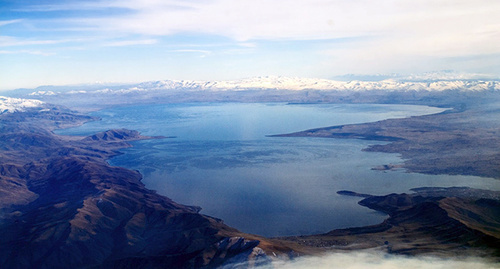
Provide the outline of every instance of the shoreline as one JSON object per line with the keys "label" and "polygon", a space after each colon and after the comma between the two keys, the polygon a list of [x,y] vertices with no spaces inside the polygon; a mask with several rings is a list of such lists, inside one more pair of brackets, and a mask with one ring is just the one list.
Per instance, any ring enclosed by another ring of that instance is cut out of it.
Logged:
{"label": "shoreline", "polygon": [[[404,161],[403,164],[385,164],[389,170],[393,168],[403,168],[410,172],[437,175],[441,174],[475,176],[500,179],[500,153],[494,151],[495,148],[500,149],[500,133],[496,126],[483,126],[480,121],[485,119],[481,119],[476,123],[473,118],[466,124],[462,123],[462,118],[471,118],[478,117],[479,112],[487,114],[482,118],[487,118],[490,114],[497,116],[496,111],[485,111],[475,108],[440,113],[399,119],[391,119],[368,123],[358,124],[342,125],[313,129],[292,133],[278,135],[274,137],[312,137],[373,140],[390,142],[387,144],[370,146],[362,150],[369,152],[399,153]],[[374,169],[385,170],[380,167],[374,167]],[[472,156],[468,152],[476,153]]]}

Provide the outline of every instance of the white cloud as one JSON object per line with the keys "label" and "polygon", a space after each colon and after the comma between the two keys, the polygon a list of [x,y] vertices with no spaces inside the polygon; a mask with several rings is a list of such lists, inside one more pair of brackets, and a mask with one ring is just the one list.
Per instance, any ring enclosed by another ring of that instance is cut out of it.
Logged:
{"label": "white cloud", "polygon": [[[93,22],[99,24],[110,30],[152,35],[165,35],[182,32],[202,33],[226,36],[237,40],[289,38],[294,39],[310,39],[339,37],[356,34],[348,29],[340,29],[342,25],[333,27],[330,22],[341,16],[345,17],[338,22],[346,21],[348,15],[345,11],[335,7],[330,1],[313,4],[309,2],[289,1],[265,1],[261,0],[245,1],[216,0],[207,2],[183,1],[169,1],[165,3],[161,1],[124,1],[120,6],[133,10],[134,14],[121,17],[104,18]],[[345,27],[352,28],[347,23]]]}
{"label": "white cloud", "polygon": [[179,49],[175,50],[170,50],[173,52],[180,52],[195,53],[210,54],[211,52],[212,51],[205,50],[189,49]]}
{"label": "white cloud", "polygon": [[24,20],[20,19],[15,19],[13,20],[6,20],[0,21],[0,26],[2,26],[10,24],[18,23]]}
{"label": "white cloud", "polygon": [[[96,0],[44,5],[24,5],[17,8],[25,12],[34,12],[22,20],[0,21],[0,26],[10,24],[32,34],[14,37],[0,37],[0,47],[31,46],[42,46],[53,45],[53,51],[60,49],[73,50],[68,46],[77,46],[84,49],[98,49],[102,47],[152,45],[167,52],[178,49],[211,50],[213,54],[201,66],[232,66],[225,76],[234,78],[243,76],[277,74],[300,76],[329,77],[335,74],[356,73],[412,73],[444,69],[456,69],[462,71],[500,73],[500,45],[500,0],[381,0],[321,0],[301,1],[267,0]],[[184,68],[182,77],[205,77],[208,71],[199,69]],[[76,16],[57,17],[58,12],[67,10]],[[158,65],[164,68],[161,74],[172,71],[165,65]],[[136,53],[141,53],[141,48],[137,48]],[[79,37],[87,39],[76,41]]]}
{"label": "white cloud", "polygon": [[48,12],[60,11],[83,10],[97,10],[105,8],[116,7],[113,3],[115,1],[81,1],[70,3],[69,1],[65,3],[53,4],[38,4],[30,5],[13,9],[13,11],[18,12]]}
{"label": "white cloud", "polygon": [[20,46],[41,45],[51,45],[63,43],[74,42],[78,41],[78,39],[24,39],[8,36],[0,36],[0,47],[11,47]]}
{"label": "white cloud", "polygon": [[138,45],[150,45],[158,43],[159,42],[155,39],[143,39],[139,40],[125,40],[109,42],[104,44],[104,46],[113,47],[129,46]]}
{"label": "white cloud", "polygon": [[[354,41],[342,46],[332,46],[321,51],[330,60],[323,63],[325,69],[329,70],[342,68],[346,73],[353,72],[363,73],[384,72],[420,72],[439,69],[463,69],[462,60],[453,62],[453,60],[465,57],[481,59],[469,64],[465,70],[474,70],[474,68],[485,68],[484,56],[492,57],[500,54],[500,19],[498,15],[500,11],[500,2],[486,1],[433,1],[423,0],[410,2],[402,1],[398,4],[392,3],[398,8],[381,17],[382,21],[379,25],[379,35],[358,42]],[[498,71],[499,65],[493,67]],[[369,19],[364,23],[370,23]]]}
{"label": "white cloud", "polygon": [[199,54],[200,59],[201,58],[204,58],[212,54],[212,51],[207,50],[193,49],[173,49],[175,50],[170,50],[170,52],[177,53],[188,53]]}
{"label": "white cloud", "polygon": [[130,11],[117,15],[72,19],[72,23],[81,23],[82,29],[134,35],[161,36],[179,33],[197,33],[224,36],[243,42],[251,40],[268,40],[285,39],[298,40],[329,39],[372,36],[371,42],[359,44],[365,48],[377,51],[386,50],[392,53],[449,56],[494,53],[500,52],[500,10],[500,2],[495,0],[479,0],[475,1],[461,0],[454,1],[440,0],[391,0],[381,1],[359,0],[354,1],[332,0],[298,1],[272,0],[224,0],[198,1],[172,0],[168,1],[150,0],[124,0],[120,1],[102,1],[78,4],[73,3],[69,4],[32,6],[34,10],[54,10],[120,8]]}
{"label": "white cloud", "polygon": [[405,34],[431,34],[439,32],[481,32],[484,27],[497,32],[499,21],[497,14],[500,5],[498,1],[485,0],[471,1],[432,1],[428,0],[416,1],[402,0],[376,1],[360,0],[356,1],[324,0],[311,1],[249,0],[234,1],[228,0],[200,1],[185,1],[127,0],[108,3],[108,5],[132,10],[133,14],[103,18],[94,22],[100,22],[104,28],[128,32],[155,35],[163,35],[179,32],[194,32],[218,34],[240,40],[288,38],[286,39],[321,39],[351,36]]}
{"label": "white cloud", "polygon": [[[374,269],[397,269],[401,268],[412,269],[446,269],[450,268],[459,269],[467,269],[471,268],[478,269],[487,269],[498,268],[499,264],[483,258],[465,258],[461,257],[451,258],[424,257],[420,256],[411,257],[403,256],[391,255],[379,252],[357,251],[352,252],[330,254],[322,257],[303,257],[293,261],[283,262],[275,262],[270,266],[263,266],[258,268],[291,269],[303,269],[307,268],[324,269],[336,268],[349,269],[363,269],[367,268]],[[231,268],[232,264],[227,267]]]}
{"label": "white cloud", "polygon": [[0,54],[28,54],[35,55],[48,56],[55,55],[55,53],[43,52],[44,51],[34,50],[13,50],[15,51],[9,50],[0,50]]}
{"label": "white cloud", "polygon": [[[194,1],[124,0],[122,1],[106,1],[93,3],[92,8],[121,8],[130,11],[123,14],[72,20],[81,24],[82,27],[119,35],[165,36],[181,33],[224,36],[237,41],[242,44],[251,44],[263,40],[300,40],[333,39],[349,37],[365,37],[360,39],[354,39],[344,47],[333,46],[323,51],[332,65],[325,64],[325,68],[335,68],[342,64],[346,72],[362,72],[364,67],[369,68],[368,72],[382,68],[377,72],[392,72],[401,68],[417,66],[423,67],[426,57],[439,58],[500,54],[500,1],[492,0],[469,1],[465,0],[450,1],[442,0],[391,0],[381,1],[359,0],[354,1],[332,0],[300,1],[268,0],[228,0]],[[118,41],[109,43],[117,46],[138,45],[134,41]],[[78,8],[74,4],[59,7],[63,9]],[[441,68],[433,65],[432,69]]]}

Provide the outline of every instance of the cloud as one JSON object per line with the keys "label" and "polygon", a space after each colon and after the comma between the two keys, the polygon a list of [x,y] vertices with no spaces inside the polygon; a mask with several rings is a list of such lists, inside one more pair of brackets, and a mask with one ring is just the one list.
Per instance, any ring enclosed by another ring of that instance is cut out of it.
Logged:
{"label": "cloud", "polygon": [[[417,269],[445,269],[449,268],[460,269],[466,269],[470,268],[479,269],[485,269],[498,268],[498,263],[482,258],[451,258],[447,259],[428,256],[426,257],[418,256],[414,257],[391,255],[381,252],[359,251],[345,253],[336,253],[327,255],[320,257],[304,257],[291,261],[281,261],[273,262],[273,264],[260,267],[262,269],[272,268],[277,269],[304,269],[308,268],[325,269],[337,268],[348,269],[363,269],[367,268],[374,269],[396,269],[400,268]],[[229,268],[234,265],[228,265]]]}
{"label": "cloud", "polygon": [[365,4],[367,9],[377,7],[369,1],[355,1],[362,3],[347,5],[342,1],[317,1],[313,3],[304,1],[262,0],[249,0],[233,1],[227,0],[195,1],[122,0],[124,1],[105,1],[43,5],[35,5],[22,8],[24,12],[41,12],[75,10],[102,10],[112,8],[126,10],[130,12],[100,16],[89,16],[81,22],[93,26],[98,26],[101,30],[112,31],[117,31],[134,34],[161,35],[184,32],[212,34],[224,36],[243,41],[254,39],[318,39],[349,36],[375,31],[374,23],[367,24],[361,27],[362,23],[366,16],[357,16]]}
{"label": "cloud", "polygon": [[[495,0],[465,1],[397,0],[376,1],[362,0],[352,1],[334,0],[298,1],[270,0],[244,0],[238,1],[228,0],[194,1],[125,0],[121,1],[102,1],[53,5],[38,5],[30,8],[38,11],[118,8],[129,12],[95,16],[78,19],[72,19],[71,23],[80,23],[83,29],[93,29],[98,32],[117,33],[124,35],[165,36],[183,33],[188,33],[223,36],[243,43],[258,40],[299,40],[336,39],[350,37],[373,37],[368,40],[360,40],[352,44],[355,54],[364,49],[364,54],[370,57],[387,54],[450,57],[465,55],[479,55],[500,53],[500,19],[497,15],[500,11],[500,2]],[[330,53],[346,52],[330,48]]]}
{"label": "cloud", "polygon": [[336,31],[329,22],[336,16],[341,16],[343,11],[331,7],[330,1],[321,2],[317,4],[295,1],[265,1],[261,0],[245,1],[237,1],[218,0],[205,2],[197,1],[126,1],[115,5],[131,10],[131,15],[103,18],[94,22],[111,31],[130,32],[136,34],[159,35],[167,35],[184,32],[211,34],[224,36],[243,41],[254,39],[281,39],[286,38],[301,39],[329,38],[354,34],[345,30]]}
{"label": "cloud", "polygon": [[67,39],[54,39],[50,40],[46,39],[47,40],[26,39],[20,39],[15,37],[7,36],[0,36],[0,47],[9,47],[20,46],[41,45],[51,45],[76,41],[77,40]]}
{"label": "cloud", "polygon": [[50,45],[68,42],[68,40],[31,40],[21,39],[13,37],[7,36],[0,36],[0,47],[10,47],[19,46],[40,45]]}
{"label": "cloud", "polygon": [[55,55],[55,53],[43,52],[44,51],[34,50],[13,50],[15,51],[7,50],[0,50],[0,54],[26,54],[35,55],[48,56]]}
{"label": "cloud", "polygon": [[211,52],[212,51],[205,50],[189,49],[178,49],[176,50],[170,50],[173,52],[182,52],[191,53],[195,53],[210,54]]}
{"label": "cloud", "polygon": [[337,0],[296,1],[274,0],[243,0],[239,1],[227,0],[198,1],[172,0],[168,1],[150,0],[124,0],[120,1],[94,1],[90,2],[29,6],[23,9],[38,12],[60,10],[101,10],[113,8],[129,11],[121,13],[97,13],[93,16],[85,13],[87,17],[71,21],[81,23],[83,29],[135,35],[163,36],[181,33],[196,33],[225,36],[238,41],[287,39],[294,40],[332,39],[349,37],[374,36],[382,43],[365,45],[386,46],[392,42],[397,41],[395,45],[389,47],[397,52],[411,52],[456,54],[467,53],[490,53],[499,51],[497,44],[500,42],[500,19],[497,15],[500,10],[500,2],[493,0],[481,0],[473,1],[459,0],[455,1],[423,0],[419,1],[401,0],[372,1],[366,0],[349,1]]}
{"label": "cloud", "polygon": [[131,46],[136,45],[150,45],[158,43],[159,42],[155,39],[144,39],[140,40],[125,40],[109,42],[104,44],[104,46],[111,47]]}
{"label": "cloud", "polygon": [[[223,61],[228,66],[241,67],[230,69],[232,76],[264,75],[268,73],[298,76],[329,77],[335,74],[356,73],[412,73],[443,69],[453,69],[476,72],[500,72],[498,61],[500,55],[500,0],[418,0],[385,0],[381,1],[363,0],[323,0],[301,1],[271,0],[103,0],[81,1],[50,1],[34,5],[24,3],[10,9],[24,17],[14,20],[0,21],[0,26],[10,24],[8,35],[16,36],[11,38],[0,37],[0,46],[41,46],[52,45],[54,50],[74,46],[97,50],[101,47],[134,47],[136,53],[142,53],[140,45],[151,45],[166,51],[188,48],[213,51],[206,64],[222,66]],[[186,77],[197,76],[196,72],[207,74],[197,69],[184,69]],[[89,40],[68,42],[68,40],[85,38]],[[238,55],[231,58],[227,55]]]}
{"label": "cloud", "polygon": [[[405,1],[390,4],[390,12],[381,12],[376,15],[368,15],[378,17],[377,34],[365,39],[327,47],[318,52],[329,60],[322,63],[324,69],[331,70],[340,70],[339,65],[344,72],[370,73],[377,72],[424,72],[433,69],[454,69],[486,71],[484,57],[498,59],[500,52],[500,21],[500,17],[496,15],[500,10],[500,3],[487,0],[478,2],[462,1],[455,1],[451,2],[422,0],[409,2]],[[463,57],[476,60],[465,66]],[[371,19],[363,19],[365,24],[371,23]],[[497,73],[499,67],[497,65],[492,67]]]}
{"label": "cloud", "polygon": [[[408,35],[464,32],[477,33],[488,31],[498,33],[499,19],[495,15],[499,11],[500,3],[490,0],[467,1],[461,0],[452,2],[423,0],[419,1],[400,0],[376,1],[363,0],[353,1],[330,0],[304,1],[265,0],[248,0],[234,1],[228,0],[192,1],[123,0],[125,1],[106,1],[89,4],[67,4],[46,6],[47,10],[62,9],[108,8],[112,7],[130,10],[125,14],[106,16],[87,21],[92,24],[97,23],[104,29],[151,35],[167,35],[178,32],[194,32],[223,35],[239,40],[264,39],[326,39],[355,36],[378,35],[385,36],[395,34]],[[38,10],[43,10],[43,6],[38,6]]]}
{"label": "cloud", "polygon": [[212,54],[212,51],[207,50],[193,49],[173,49],[175,50],[170,50],[170,52],[177,53],[190,53],[199,54],[200,59],[201,58],[204,58]]}
{"label": "cloud", "polygon": [[86,10],[98,10],[100,9],[116,7],[116,5],[112,4],[116,1],[77,1],[73,2],[69,1],[64,2],[57,4],[37,4],[14,8],[13,11],[18,12],[46,12],[63,11]]}
{"label": "cloud", "polygon": [[13,20],[6,20],[0,21],[0,26],[2,26],[10,24],[18,23],[24,21],[21,19],[15,19]]}

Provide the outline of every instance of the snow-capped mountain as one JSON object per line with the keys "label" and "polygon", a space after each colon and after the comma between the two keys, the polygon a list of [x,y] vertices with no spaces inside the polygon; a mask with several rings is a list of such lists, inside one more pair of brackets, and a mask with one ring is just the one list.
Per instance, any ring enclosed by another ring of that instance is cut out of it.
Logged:
{"label": "snow-capped mountain", "polygon": [[[25,89],[19,92],[13,91],[9,95],[13,97],[38,99],[50,103],[88,111],[112,105],[132,104],[194,102],[295,102],[354,102],[377,103],[409,102],[414,103],[420,100],[430,100],[436,97],[473,95],[478,96],[491,96],[496,97],[500,91],[500,80],[486,79],[452,79],[444,80],[427,78],[440,78],[442,74],[429,74],[409,82],[409,77],[394,77],[377,81],[352,80],[348,81],[291,77],[269,76],[227,81],[169,80],[154,81],[132,84],[104,84],[99,86],[93,85],[53,86],[46,86],[31,90]],[[15,111],[15,108],[7,107],[7,102],[2,100],[2,111]],[[21,105],[18,109],[23,109]]]}
{"label": "snow-capped mountain", "polygon": [[[270,76],[230,81],[197,81],[175,80],[169,80],[141,83],[134,87],[126,89],[114,90],[116,92],[155,90],[183,89],[190,90],[237,90],[260,89],[293,90],[327,90],[350,91],[379,90],[386,90],[390,91],[401,90],[434,91],[453,90],[471,90],[475,91],[486,90],[500,90],[500,82],[496,81],[470,80],[447,80],[425,81],[402,81],[394,79],[388,79],[380,81],[361,81],[357,80],[349,81],[339,81],[322,79]],[[108,90],[108,92],[113,92],[113,90]]]}
{"label": "snow-capped mountain", "polygon": [[39,107],[41,108],[43,106],[44,102],[38,100],[28,99],[15,98],[5,97],[0,96],[0,114],[18,112],[23,112],[27,110],[29,108],[35,108]]}
{"label": "snow-capped mountain", "polygon": [[[477,91],[486,90],[500,90],[500,81],[468,80],[447,80],[425,81],[402,81],[394,79],[388,79],[380,81],[361,81],[357,80],[349,81],[340,81],[321,79],[269,76],[238,80],[226,81],[202,81],[180,80],[168,80],[145,82],[131,86],[123,87],[105,88],[97,90],[74,90],[66,92],[66,94],[82,94],[86,93],[103,94],[114,94],[163,90],[186,90],[209,91],[232,91],[268,89],[281,90],[326,90],[349,91],[382,90],[387,91],[405,91],[409,90],[424,91],[467,90]],[[29,95],[55,95],[59,92],[47,91],[35,91]]]}
{"label": "snow-capped mountain", "polygon": [[[187,93],[192,91],[203,92],[214,92],[227,91],[236,92],[250,90],[285,90],[290,91],[313,90],[323,91],[356,92],[372,91],[391,92],[399,91],[404,92],[412,91],[435,92],[452,90],[461,91],[471,91],[500,90],[500,81],[477,74],[465,74],[448,71],[440,71],[415,75],[405,76],[393,75],[392,77],[380,80],[349,80],[345,81],[309,78],[270,76],[257,77],[245,79],[224,81],[218,80],[203,81],[197,80],[168,80],[152,81],[133,84],[113,85],[103,84],[99,87],[92,85],[69,86],[66,88],[62,86],[45,86],[29,91],[24,90],[25,95],[11,95],[17,97],[25,97],[41,99],[54,98],[61,96],[89,95],[96,96],[141,95],[162,95],[174,92]],[[481,76],[485,79],[472,79]]]}
{"label": "snow-capped mountain", "polygon": [[403,81],[446,81],[467,80],[494,80],[498,78],[490,74],[472,73],[467,73],[459,72],[452,70],[442,70],[440,71],[428,72],[417,74],[413,74],[402,76],[397,77],[398,80]]}
{"label": "snow-capped mountain", "polygon": [[473,73],[458,72],[453,70],[439,70],[441,71],[426,72],[422,73],[410,74],[401,74],[397,73],[383,74],[347,74],[339,76],[334,77],[335,80],[346,81],[351,81],[355,80],[362,81],[380,81],[384,80],[391,79],[399,81],[416,82],[435,82],[439,81],[476,80],[484,80],[488,81],[495,80],[499,80],[498,76],[492,75],[491,74]]}

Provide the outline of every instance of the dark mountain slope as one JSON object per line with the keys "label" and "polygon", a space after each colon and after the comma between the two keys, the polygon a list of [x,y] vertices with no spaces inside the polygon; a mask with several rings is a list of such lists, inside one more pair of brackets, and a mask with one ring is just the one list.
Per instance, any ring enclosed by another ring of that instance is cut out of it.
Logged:
{"label": "dark mountain slope", "polygon": [[433,193],[433,188],[425,188],[420,192],[409,194],[392,194],[384,196],[373,196],[363,199],[360,204],[389,214],[389,218],[381,224],[372,226],[335,230],[322,235],[284,238],[304,245],[325,247],[331,249],[348,250],[370,248],[382,248],[390,253],[415,255],[420,254],[427,254],[447,256],[469,256],[484,255],[500,257],[500,227],[498,207],[500,200],[500,192],[484,191],[465,188],[434,188],[439,190]]}

